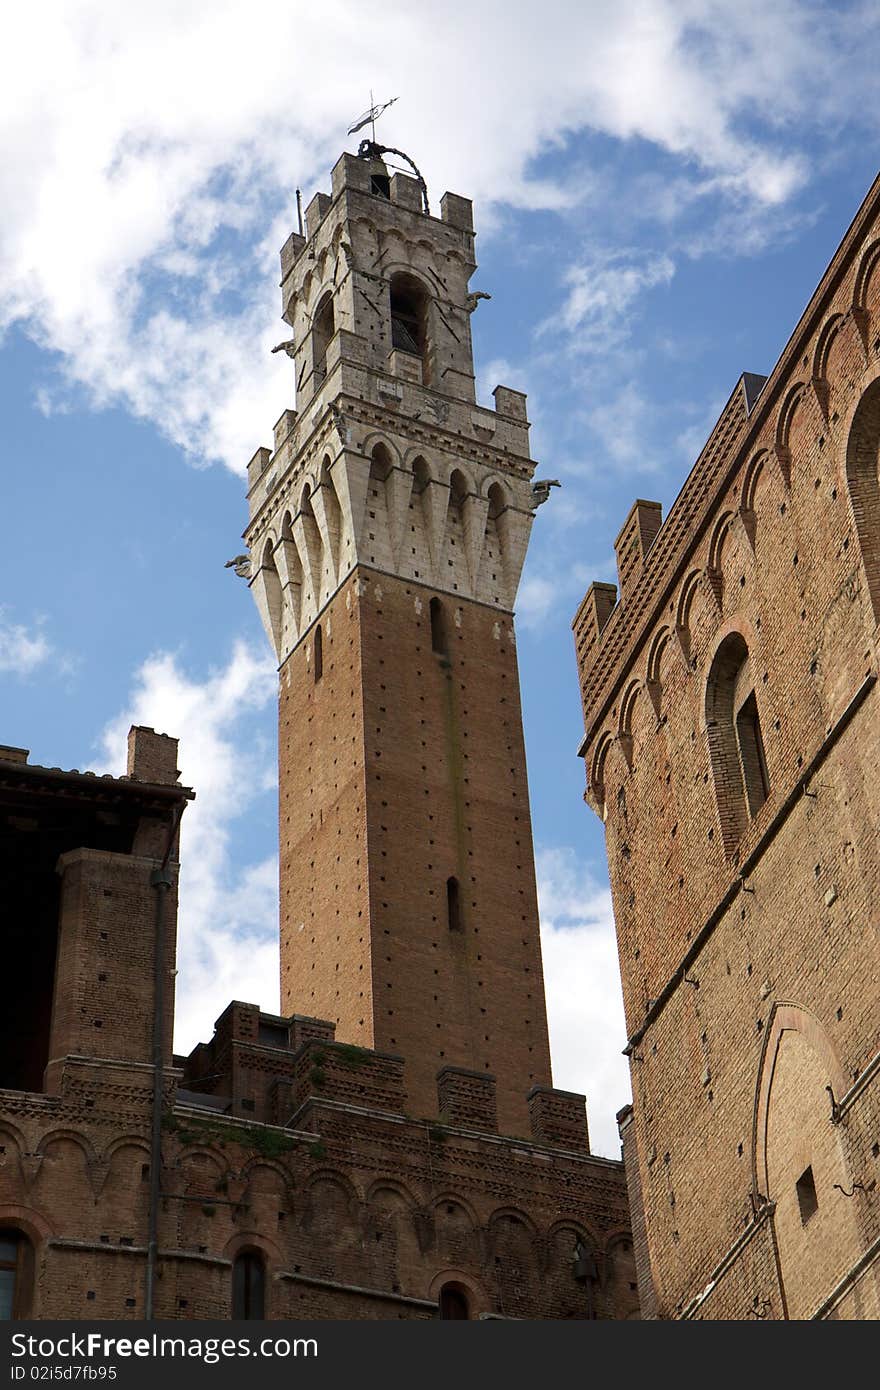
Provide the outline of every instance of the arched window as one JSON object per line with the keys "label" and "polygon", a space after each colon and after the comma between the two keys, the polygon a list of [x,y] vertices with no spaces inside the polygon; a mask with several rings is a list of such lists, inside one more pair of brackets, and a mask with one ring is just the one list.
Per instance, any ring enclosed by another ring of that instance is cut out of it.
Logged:
{"label": "arched window", "polygon": [[323,673],[323,647],[322,626],[319,624],[316,628],[314,634],[314,682],[317,683],[321,680]]}
{"label": "arched window", "polygon": [[447,881],[447,898],[448,926],[451,931],[462,931],[462,926],[459,881],[454,877],[450,877]]}
{"label": "arched window", "polygon": [[33,1284],[33,1248],[27,1237],[17,1229],[0,1229],[0,1320],[23,1319],[30,1315]]}
{"label": "arched window", "polygon": [[866,574],[867,586],[875,618],[880,617],[880,381],[875,381],[863,395],[856,410],[847,445],[846,466],[852,509]]}
{"label": "arched window", "polygon": [[247,1250],[238,1254],[233,1264],[232,1317],[237,1320],[261,1320],[265,1318],[265,1266],[263,1256],[256,1250]]}
{"label": "arched window", "polygon": [[457,1284],[447,1284],[441,1288],[439,1298],[439,1315],[441,1320],[469,1320],[470,1316],[469,1304],[465,1291]]}
{"label": "arched window", "polygon": [[392,276],[390,291],[391,343],[393,350],[401,351],[419,358],[422,364],[422,382],[429,385],[430,376],[427,348],[427,296],[423,288],[413,277],[403,274]]}
{"label": "arched window", "polygon": [[720,646],[712,664],[706,694],[706,715],[707,731],[724,845],[728,853],[733,850],[744,832],[750,819],[756,815],[767,799],[770,788],[759,710],[747,644],[739,633],[731,633]]}
{"label": "arched window", "polygon": [[326,375],[326,358],[328,346],[335,333],[335,320],[332,294],[328,293],[321,302],[314,317],[312,333],[313,364],[316,389],[323,381]]}
{"label": "arched window", "polygon": [[442,655],[447,655],[447,641],[445,617],[442,601],[435,597],[430,600],[429,607],[430,615],[432,650],[436,653]]}

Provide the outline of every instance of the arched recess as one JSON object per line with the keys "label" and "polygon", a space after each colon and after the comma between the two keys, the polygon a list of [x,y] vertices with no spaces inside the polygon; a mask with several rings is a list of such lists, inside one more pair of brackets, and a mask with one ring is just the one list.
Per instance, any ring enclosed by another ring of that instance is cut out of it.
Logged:
{"label": "arched recess", "polygon": [[657,718],[661,717],[663,701],[663,690],[662,669],[664,658],[668,655],[671,633],[668,626],[664,625],[655,634],[650,645],[647,662],[645,686]]}
{"label": "arched recess", "polygon": [[726,852],[732,855],[750,821],[768,798],[770,786],[759,707],[748,646],[742,633],[734,628],[726,634],[717,647],[707,678],[705,698],[705,726],[715,787],[722,841]]}
{"label": "arched recess", "polygon": [[754,551],[757,532],[758,519],[755,504],[759,480],[769,457],[768,450],[762,449],[750,459],[745,471],[740,502],[740,513],[749,542]]}
{"label": "arched recess", "polygon": [[618,738],[628,766],[631,771],[633,764],[634,743],[633,736],[633,719],[636,703],[641,692],[641,682],[633,679],[627,686],[621,699],[618,729]]}
{"label": "arched recess", "polygon": [[259,565],[251,583],[251,588],[268,637],[279,660],[282,652],[282,632],[283,620],[282,587],[274,557],[274,541],[270,535],[264,543]]}
{"label": "arched recess", "polygon": [[606,730],[600,737],[597,742],[589,769],[588,780],[589,789],[602,820],[605,821],[607,809],[606,770],[608,754],[613,742],[612,734]]}
{"label": "arched recess", "polygon": [[676,631],[683,655],[689,666],[693,664],[692,650],[691,613],[695,597],[702,579],[702,570],[693,570],[686,577],[682,585],[676,607]]}
{"label": "arched recess", "polygon": [[423,456],[417,455],[412,461],[412,482],[411,505],[416,514],[415,518],[417,541],[416,546],[419,578],[429,577],[436,572],[442,553],[449,496],[447,488],[437,480],[434,470]]}
{"label": "arched recess", "polygon": [[303,580],[302,616],[304,625],[314,617],[320,606],[322,559],[322,541],[311,498],[311,486],[306,482],[301,494],[299,509],[293,523],[293,534],[302,564]]}
{"label": "arched recess", "polygon": [[[497,478],[491,481],[485,493],[488,506],[485,525],[486,535],[483,563],[487,586],[495,602],[503,601],[513,602],[524,555],[524,546],[517,546],[516,514],[512,509],[508,488]],[[518,555],[514,552],[522,549],[522,554]]]}
{"label": "arched recess", "polygon": [[333,482],[329,456],[325,456],[322,463],[317,485],[312,495],[313,511],[320,531],[322,544],[321,592],[322,600],[329,597],[335,589],[339,566],[342,529],[342,512]]}
{"label": "arched recess", "polygon": [[445,556],[453,588],[466,592],[473,592],[476,588],[485,531],[486,517],[489,505],[488,499],[478,497],[472,481],[460,466],[452,470],[449,480],[449,502],[447,519]]}
{"label": "arched recess", "polygon": [[799,1005],[782,1001],[775,1003],[766,1025],[755,1096],[753,1135],[753,1199],[758,1210],[768,1200],[776,1205],[773,1218],[788,1317],[799,1319],[808,1318],[845,1273],[855,1265],[863,1252],[857,1225],[853,1181],[843,1147],[841,1127],[833,1123],[830,1091],[839,1099],[848,1083],[827,1031],[816,1016]]}
{"label": "arched recess", "polygon": [[291,642],[295,642],[299,636],[302,613],[304,578],[303,566],[293,534],[292,518],[290,512],[286,512],[283,517],[279,542],[274,549],[273,555],[281,583],[284,608],[292,628]]}
{"label": "arched recess", "polygon": [[713,528],[709,545],[706,576],[719,611],[723,611],[723,554],[734,513],[726,510],[720,517]]}
{"label": "arched recess", "polygon": [[874,620],[880,622],[880,379],[876,379],[864,392],[855,411],[849,433],[846,452],[846,471],[849,494]]}
{"label": "arched recess", "polygon": [[828,379],[828,361],[833,341],[844,322],[844,315],[836,312],[824,324],[817,337],[813,358],[812,375],[812,383],[822,414],[827,420],[829,412],[830,386]]}
{"label": "arched recess", "polygon": [[875,271],[880,272],[880,238],[871,243],[863,253],[854,282],[853,307],[858,316],[864,316],[870,308],[869,297],[870,284]]}
{"label": "arched recess", "polygon": [[791,387],[784,400],[778,414],[775,441],[776,454],[787,486],[791,484],[791,464],[790,435],[794,416],[802,401],[807,390],[806,383],[798,382]]}

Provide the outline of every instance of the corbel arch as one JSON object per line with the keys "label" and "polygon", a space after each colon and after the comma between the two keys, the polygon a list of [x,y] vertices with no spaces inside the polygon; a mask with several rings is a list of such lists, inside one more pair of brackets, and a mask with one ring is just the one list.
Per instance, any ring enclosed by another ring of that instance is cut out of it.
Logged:
{"label": "corbel arch", "polygon": [[853,308],[864,313],[868,311],[867,292],[871,277],[880,260],[880,237],[866,247],[861,257],[854,281],[853,296]]}
{"label": "corbel arch", "polygon": [[688,666],[692,666],[693,662],[691,648],[690,615],[693,601],[702,579],[702,570],[694,569],[689,572],[682,584],[675,610],[675,630],[684,656]]}
{"label": "corbel arch", "polygon": [[606,782],[605,776],[608,753],[613,743],[613,736],[607,729],[600,736],[595,746],[588,773],[588,786],[603,822],[606,818],[607,803]]}
{"label": "corbel arch", "polygon": [[758,519],[755,504],[759,481],[770,456],[768,450],[762,448],[749,460],[744,474],[740,502],[740,514],[750,545],[754,551],[757,531]]}
{"label": "corbel arch", "polygon": [[620,702],[620,706],[617,735],[629,768],[632,769],[634,744],[632,730],[633,711],[642,689],[641,680],[634,679],[629,682],[624,691]]}
{"label": "corbel arch", "polygon": [[832,343],[834,338],[844,322],[844,315],[838,312],[831,315],[823,325],[817,337],[813,357],[812,373],[813,381],[826,381],[828,359]]}
{"label": "corbel arch", "polygon": [[791,456],[789,442],[791,427],[795,412],[802,401],[807,391],[806,382],[796,382],[788,391],[782,403],[777,418],[775,438],[775,450],[786,486],[790,487],[791,475]]}
{"label": "corbel arch", "polygon": [[665,624],[654,634],[649,648],[646,668],[645,687],[658,719],[661,714],[662,697],[663,695],[661,673],[663,659],[668,650],[671,639],[671,629]]}
{"label": "corbel arch", "polygon": [[723,611],[723,572],[722,567],[724,546],[730,532],[730,527],[735,515],[732,510],[726,510],[717,520],[711,534],[709,546],[706,575],[719,611]]}
{"label": "corbel arch", "polygon": [[850,504],[861,553],[874,620],[880,622],[880,378],[876,375],[860,397],[853,414],[847,438],[846,453],[846,475]]}

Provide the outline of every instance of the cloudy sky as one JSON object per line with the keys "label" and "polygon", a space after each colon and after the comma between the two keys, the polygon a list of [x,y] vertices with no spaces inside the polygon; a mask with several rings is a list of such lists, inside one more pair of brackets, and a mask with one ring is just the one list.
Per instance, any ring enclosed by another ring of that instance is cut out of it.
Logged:
{"label": "cloudy sky", "polygon": [[224,570],[245,522],[243,466],[294,397],[293,364],[268,352],[279,337],[277,251],[294,224],[294,190],[328,189],[330,169],[370,96],[400,98],[381,124],[379,137],[410,152],[426,176],[435,206],[447,188],[475,199],[480,267],[472,286],[492,292],[473,319],[481,401],[498,381],[528,391],[535,454],[564,487],[539,514],[519,600],[520,653],[556,1084],[588,1092],[595,1149],[617,1153],[614,1113],[629,1095],[601,828],[582,803],[583,770],[575,755],[582,731],[569,621],[590,579],[613,579],[613,539],[635,495],[671,502],[741,370],[768,372],[876,172],[878,10],[871,4],[701,0],[449,0],[445,3],[276,0],[48,0],[8,9],[0,57],[0,365],[3,541],[0,598],[0,742],[29,747],[35,763],[121,772],[127,725],[140,721],[180,737],[183,776],[199,793],[185,820],[177,1048],[205,1037],[230,996],[277,1008],[274,669],[246,587]]}

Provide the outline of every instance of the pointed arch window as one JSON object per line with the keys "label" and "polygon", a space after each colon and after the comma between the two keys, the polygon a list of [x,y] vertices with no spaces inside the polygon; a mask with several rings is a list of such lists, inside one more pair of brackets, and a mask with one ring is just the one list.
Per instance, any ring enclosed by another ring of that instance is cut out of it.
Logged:
{"label": "pointed arch window", "polygon": [[33,1285],[33,1247],[27,1237],[18,1229],[0,1229],[0,1321],[26,1318],[30,1315]]}
{"label": "pointed arch window", "polygon": [[770,784],[759,709],[748,648],[740,633],[731,633],[720,646],[712,664],[706,691],[706,725],[723,841],[727,853],[732,852],[752,819],[768,799]]}
{"label": "pointed arch window", "polygon": [[233,1264],[232,1279],[232,1317],[237,1320],[261,1320],[265,1318],[265,1262],[261,1252],[254,1250],[245,1250],[238,1254]]}

